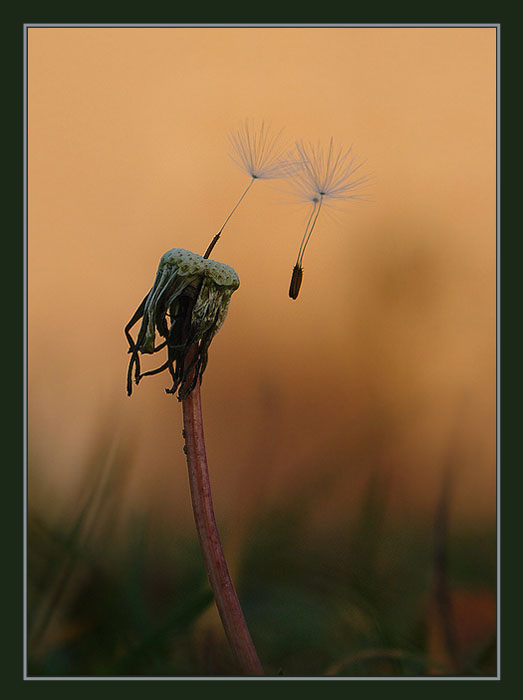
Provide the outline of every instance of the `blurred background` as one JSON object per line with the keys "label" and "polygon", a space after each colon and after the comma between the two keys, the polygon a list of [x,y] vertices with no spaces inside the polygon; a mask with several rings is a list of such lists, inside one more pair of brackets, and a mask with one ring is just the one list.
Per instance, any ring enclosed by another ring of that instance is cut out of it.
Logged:
{"label": "blurred background", "polygon": [[288,284],[310,208],[292,201],[275,181],[258,181],[227,226],[211,257],[233,266],[241,279],[224,326],[213,342],[202,386],[205,431],[216,512],[225,551],[259,655],[271,675],[496,674],[496,34],[493,28],[29,28],[28,32],[28,356],[29,397],[28,642],[30,675],[235,675],[210,594],[194,531],[181,433],[181,406],[163,390],[171,384],[165,374],[144,379],[129,399],[124,388],[128,358],[123,329],[152,284],[161,254],[176,246],[203,253],[250,179],[230,160],[227,136],[247,118],[268,121],[287,138],[351,146],[372,178],[372,202],[353,202],[322,212],[306,253],[302,289],[296,302],[288,298]]}

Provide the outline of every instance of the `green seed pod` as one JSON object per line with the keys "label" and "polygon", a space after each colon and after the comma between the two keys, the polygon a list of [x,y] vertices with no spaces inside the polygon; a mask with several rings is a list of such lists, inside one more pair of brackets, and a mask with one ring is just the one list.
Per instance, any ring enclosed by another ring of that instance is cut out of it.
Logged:
{"label": "green seed pod", "polygon": [[[124,330],[129,343],[131,356],[127,380],[127,393],[131,396],[133,371],[136,385],[145,376],[156,374],[168,368],[173,380],[173,386],[166,392],[175,393],[180,386],[179,400],[188,396],[203,373],[207,363],[209,345],[226,318],[232,293],[239,287],[239,278],[233,268],[225,264],[208,259],[184,249],[172,249],[161,257],[154,285]],[[168,358],[165,364],[155,370],[141,373],[139,354],[152,354],[167,346]],[[136,343],[131,336],[130,329],[143,317]],[[188,351],[194,347],[194,353],[190,362],[186,362]],[[166,340],[155,347],[157,333]]]}

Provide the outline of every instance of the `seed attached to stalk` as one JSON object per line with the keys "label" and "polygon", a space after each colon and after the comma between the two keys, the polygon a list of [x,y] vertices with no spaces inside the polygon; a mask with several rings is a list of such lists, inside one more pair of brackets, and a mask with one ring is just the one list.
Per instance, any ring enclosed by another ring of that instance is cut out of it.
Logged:
{"label": "seed attached to stalk", "polygon": [[312,207],[299,248],[296,264],[293,270],[289,292],[290,298],[297,299],[303,275],[303,257],[323,205],[335,200],[365,199],[360,187],[370,179],[366,176],[354,176],[364,163],[357,164],[352,154],[352,149],[335,151],[331,137],[327,151],[319,145],[315,146],[301,142],[296,142],[296,152],[288,159],[294,163],[290,174],[294,188],[301,199],[312,203]]}
{"label": "seed attached to stalk", "polygon": [[229,143],[231,147],[230,156],[235,163],[251,177],[250,182],[226,218],[218,233],[212,239],[203,257],[208,258],[219,239],[226,225],[249,191],[256,180],[281,178],[287,175],[289,171],[289,165],[283,157],[286,149],[282,141],[282,131],[273,134],[269,126],[263,122],[257,127],[253,126],[247,119],[244,124],[236,131],[229,135]]}

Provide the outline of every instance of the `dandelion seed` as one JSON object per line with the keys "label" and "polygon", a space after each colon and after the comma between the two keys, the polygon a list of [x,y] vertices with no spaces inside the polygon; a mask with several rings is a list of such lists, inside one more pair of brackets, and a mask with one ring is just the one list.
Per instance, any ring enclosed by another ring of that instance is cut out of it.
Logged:
{"label": "dandelion seed", "polygon": [[356,163],[351,147],[347,150],[335,150],[332,137],[326,151],[319,145],[306,144],[301,141],[296,143],[296,153],[291,160],[295,164],[292,171],[292,183],[300,198],[312,203],[312,209],[300,245],[290,284],[289,293],[290,298],[296,299],[299,293],[303,276],[303,257],[323,205],[333,200],[366,199],[360,188],[369,180],[368,176],[358,176],[357,174],[363,163]]}
{"label": "dandelion seed", "polygon": [[231,133],[228,138],[232,151],[230,155],[233,161],[252,178],[237,202],[226,218],[222,226],[209,245],[203,257],[208,257],[219,239],[223,230],[234,213],[241,203],[256,180],[261,179],[273,179],[283,177],[289,172],[289,166],[284,157],[286,149],[282,141],[282,131],[274,134],[264,121],[258,128],[252,126],[247,119],[244,124],[235,132]]}

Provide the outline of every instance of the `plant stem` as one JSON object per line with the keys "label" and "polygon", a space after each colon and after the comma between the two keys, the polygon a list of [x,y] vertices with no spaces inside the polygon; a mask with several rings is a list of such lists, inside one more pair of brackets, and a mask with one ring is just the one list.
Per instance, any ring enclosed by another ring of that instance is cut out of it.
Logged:
{"label": "plant stem", "polygon": [[182,400],[185,446],[193,511],[197,532],[210,585],[214,595],[218,611],[230,646],[242,671],[247,675],[263,675],[263,670],[243,615],[228,569],[220,541],[213,508],[204,437],[200,393],[200,380],[186,399]]}

